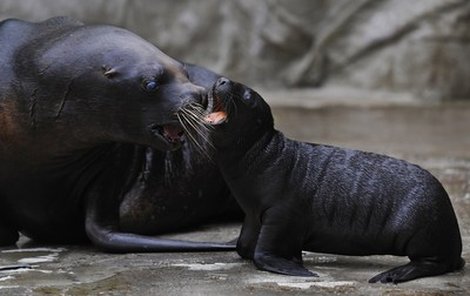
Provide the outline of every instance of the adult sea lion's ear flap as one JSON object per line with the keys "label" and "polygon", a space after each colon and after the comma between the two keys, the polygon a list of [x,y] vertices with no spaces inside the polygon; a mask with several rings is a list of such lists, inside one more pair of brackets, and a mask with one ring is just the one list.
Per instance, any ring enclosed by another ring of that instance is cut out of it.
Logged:
{"label": "adult sea lion's ear flap", "polygon": [[109,79],[111,79],[117,75],[118,73],[116,69],[111,67],[109,67],[105,65],[102,66],[102,71],[104,76]]}

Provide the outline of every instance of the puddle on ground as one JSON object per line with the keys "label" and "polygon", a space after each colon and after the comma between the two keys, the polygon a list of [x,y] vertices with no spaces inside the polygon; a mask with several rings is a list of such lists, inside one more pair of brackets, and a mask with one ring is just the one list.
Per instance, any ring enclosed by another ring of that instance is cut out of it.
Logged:
{"label": "puddle on ground", "polygon": [[2,261],[1,259],[0,269],[6,265],[16,265],[14,264],[23,265],[34,264],[58,261],[60,253],[67,250],[64,248],[27,248],[23,249],[19,249],[14,249],[2,250],[1,253]]}

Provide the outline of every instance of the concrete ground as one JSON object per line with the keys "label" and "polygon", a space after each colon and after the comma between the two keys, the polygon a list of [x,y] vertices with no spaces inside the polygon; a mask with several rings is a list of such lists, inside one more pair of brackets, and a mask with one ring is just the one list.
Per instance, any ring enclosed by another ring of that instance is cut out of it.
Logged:
{"label": "concrete ground", "polygon": [[[235,252],[203,253],[104,254],[90,246],[62,246],[37,245],[22,236],[18,249],[0,249],[0,265],[30,264],[32,268],[0,272],[0,295],[304,295],[323,295],[334,294],[357,295],[470,295],[470,273],[465,270],[437,277],[421,279],[398,285],[386,284],[368,284],[367,280],[380,272],[408,261],[406,258],[387,256],[352,257],[313,253],[304,253],[305,267],[320,274],[318,278],[309,278],[282,276],[256,270],[252,263],[239,258]],[[463,257],[470,263],[470,103],[453,103],[425,105],[405,97],[396,98],[387,94],[364,94],[356,92],[342,91],[320,92],[311,90],[277,92],[261,91],[273,107],[277,127],[290,137],[302,140],[332,144],[389,154],[417,163],[433,172],[442,182],[450,194],[460,224],[464,246]],[[227,241],[236,237],[239,231],[239,224],[201,226],[191,231],[166,236],[172,238],[199,240]]]}

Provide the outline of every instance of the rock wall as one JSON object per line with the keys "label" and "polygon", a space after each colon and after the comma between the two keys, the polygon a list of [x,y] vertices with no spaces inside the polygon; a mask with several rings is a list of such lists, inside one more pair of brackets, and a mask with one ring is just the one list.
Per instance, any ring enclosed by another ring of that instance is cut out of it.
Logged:
{"label": "rock wall", "polygon": [[236,0],[157,0],[2,0],[0,4],[0,18],[15,17],[33,21],[39,21],[55,15],[70,15],[89,23],[110,23],[128,28],[154,43],[170,55],[180,59],[200,64],[243,82],[272,88],[293,87],[332,87],[339,85],[363,89],[410,93],[417,97],[430,100],[470,98],[470,4],[469,0],[356,0],[352,1],[336,0],[266,0],[262,1]]}

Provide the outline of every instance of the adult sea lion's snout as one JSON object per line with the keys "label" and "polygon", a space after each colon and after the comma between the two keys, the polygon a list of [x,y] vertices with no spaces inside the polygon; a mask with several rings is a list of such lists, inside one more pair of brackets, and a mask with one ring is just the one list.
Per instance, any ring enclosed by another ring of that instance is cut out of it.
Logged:
{"label": "adult sea lion's snout", "polygon": [[153,122],[148,126],[148,130],[151,135],[166,144],[166,150],[174,150],[180,148],[181,144],[186,140],[184,126],[180,118],[184,110],[189,110],[195,106],[197,106],[201,109],[206,100],[207,102],[205,89],[196,85],[190,83],[186,83],[178,87],[178,93],[175,90],[173,94],[169,94],[165,97],[171,98],[168,104],[174,105],[172,107],[168,107],[169,110],[167,119],[159,122]]}

